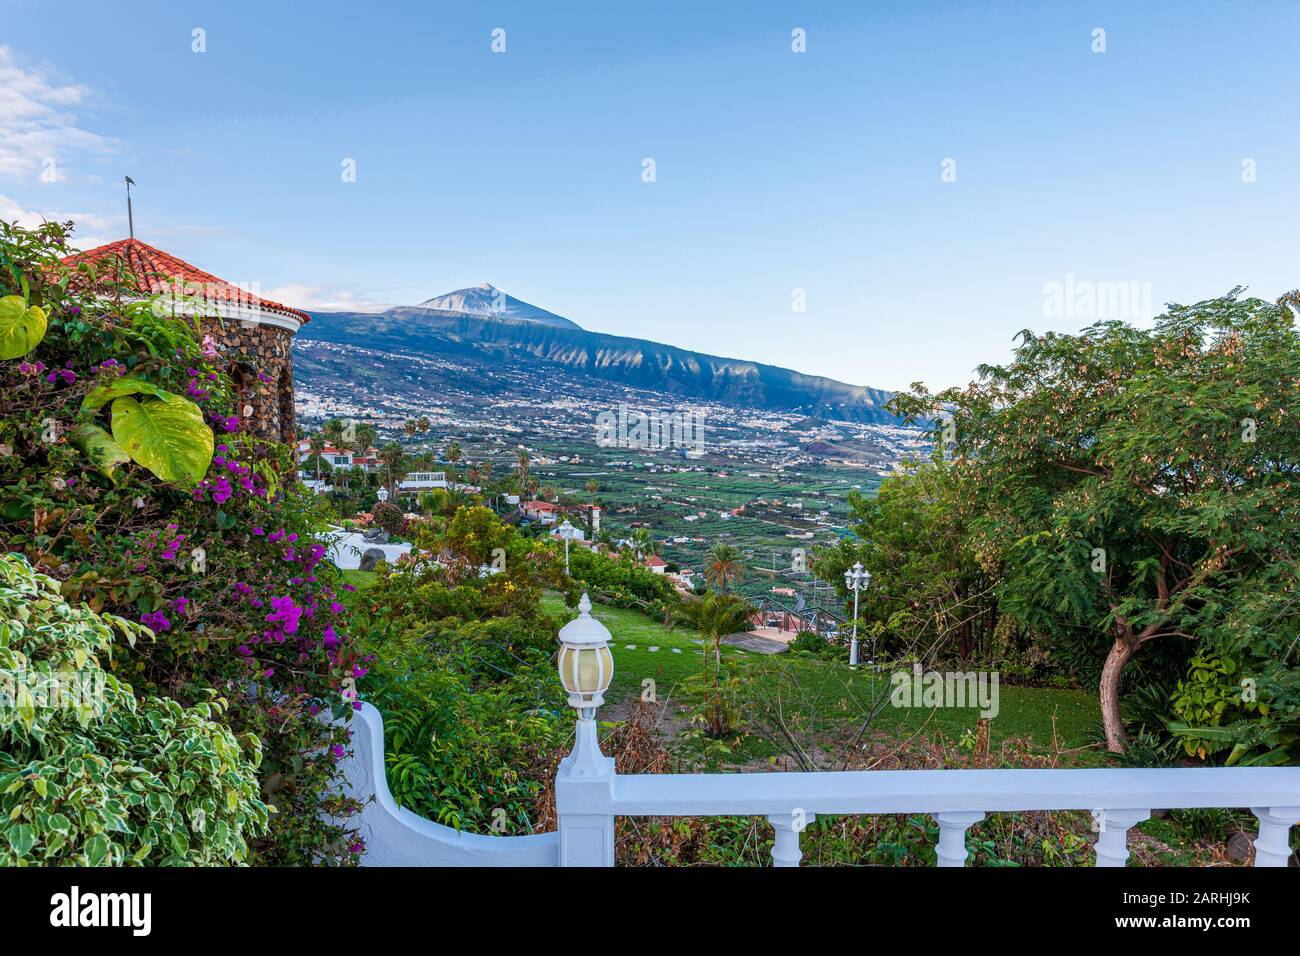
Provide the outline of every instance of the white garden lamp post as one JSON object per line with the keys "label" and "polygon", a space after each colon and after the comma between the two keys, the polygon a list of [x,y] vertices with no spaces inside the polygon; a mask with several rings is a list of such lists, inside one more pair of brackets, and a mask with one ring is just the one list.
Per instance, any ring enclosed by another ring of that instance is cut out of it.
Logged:
{"label": "white garden lamp post", "polygon": [[386,487],[381,486],[377,493],[377,496],[380,503],[388,502],[389,497],[389,493]]}
{"label": "white garden lamp post", "polygon": [[591,615],[591,602],[585,592],[579,603],[579,616],[564,626],[558,634],[561,647],[558,657],[558,669],[562,685],[568,693],[568,702],[578,713],[574,750],[561,763],[561,768],[571,777],[599,777],[612,772],[614,759],[601,755],[596,734],[595,710],[603,703],[603,693],[610,685],[613,672],[613,660],[608,646],[611,635],[607,628]]}
{"label": "white garden lamp post", "polygon": [[564,540],[565,554],[565,563],[566,577],[569,573],[569,544],[572,533],[575,529],[566,518],[559,527],[558,530]]}
{"label": "white garden lamp post", "polygon": [[863,568],[861,562],[857,562],[851,569],[845,572],[845,579],[846,587],[854,593],[854,616],[850,649],[850,667],[855,669],[858,663],[858,616],[859,592],[869,584],[871,574]]}

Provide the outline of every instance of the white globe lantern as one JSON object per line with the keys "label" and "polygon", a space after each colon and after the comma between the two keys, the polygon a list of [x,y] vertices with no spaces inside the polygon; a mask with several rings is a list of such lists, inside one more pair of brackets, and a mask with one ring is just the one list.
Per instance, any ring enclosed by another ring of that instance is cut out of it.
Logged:
{"label": "white globe lantern", "polygon": [[589,613],[592,606],[588,596],[584,593],[579,603],[579,616],[564,626],[558,634],[561,645],[558,657],[558,669],[562,685],[568,693],[570,706],[578,710],[583,717],[589,719],[595,708],[604,703],[603,694],[610,685],[613,673],[613,659],[609,649],[610,631]]}
{"label": "white globe lantern", "polygon": [[613,659],[609,647],[610,631],[590,614],[592,604],[585,592],[579,603],[579,616],[564,626],[558,634],[561,646],[558,656],[558,667],[561,683],[569,695],[568,702],[578,713],[573,751],[560,763],[560,772],[574,778],[604,778],[614,772],[614,759],[602,754],[599,747],[595,717],[596,708],[604,703],[603,694],[610,685],[613,673]]}

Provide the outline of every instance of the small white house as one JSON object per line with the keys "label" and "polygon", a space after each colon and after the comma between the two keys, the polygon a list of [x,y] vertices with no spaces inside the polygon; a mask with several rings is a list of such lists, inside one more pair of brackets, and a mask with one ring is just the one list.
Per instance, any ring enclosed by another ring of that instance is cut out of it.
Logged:
{"label": "small white house", "polygon": [[403,492],[417,492],[435,489],[445,489],[449,487],[445,470],[434,472],[411,472],[399,484],[399,490]]}
{"label": "small white house", "polygon": [[579,542],[584,541],[585,537],[583,529],[566,521],[552,531],[552,535],[562,538],[566,538],[572,542]]}

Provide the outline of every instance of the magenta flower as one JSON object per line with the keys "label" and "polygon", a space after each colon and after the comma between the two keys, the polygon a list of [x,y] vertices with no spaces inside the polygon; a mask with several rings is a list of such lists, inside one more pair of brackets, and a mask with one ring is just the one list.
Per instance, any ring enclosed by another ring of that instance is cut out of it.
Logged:
{"label": "magenta flower", "polygon": [[268,622],[281,624],[284,634],[290,634],[296,632],[303,609],[296,606],[291,596],[271,597],[272,613],[265,617]]}
{"label": "magenta flower", "polygon": [[170,622],[162,611],[153,611],[142,616],[141,622],[155,632],[159,632],[169,630],[171,626]]}

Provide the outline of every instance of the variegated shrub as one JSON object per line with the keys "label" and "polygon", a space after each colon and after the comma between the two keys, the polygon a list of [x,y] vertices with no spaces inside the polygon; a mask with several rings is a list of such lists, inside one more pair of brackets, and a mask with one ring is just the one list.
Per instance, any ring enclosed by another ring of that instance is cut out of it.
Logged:
{"label": "variegated shrub", "polygon": [[167,698],[140,698],[103,666],[118,639],[133,644],[150,632],[122,618],[66,603],[54,579],[34,572],[23,557],[0,554],[0,865],[220,865],[243,862],[248,852],[247,838],[266,829],[269,811],[260,798],[256,770],[261,757],[259,742],[251,735],[240,741],[218,722],[225,705],[219,698],[187,708]]}

